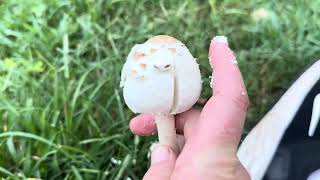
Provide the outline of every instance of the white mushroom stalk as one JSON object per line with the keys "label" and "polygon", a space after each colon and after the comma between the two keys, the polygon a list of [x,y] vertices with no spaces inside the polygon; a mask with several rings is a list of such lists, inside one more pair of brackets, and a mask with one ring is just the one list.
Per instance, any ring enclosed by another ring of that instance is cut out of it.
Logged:
{"label": "white mushroom stalk", "polygon": [[202,86],[200,70],[195,58],[191,54],[187,48],[183,43],[172,37],[164,35],[160,35],[151,38],[144,43],[135,45],[131,50],[123,67],[120,86],[124,88],[123,91],[124,99],[128,107],[135,113],[150,113],[155,115],[157,125],[159,140],[160,144],[167,145],[177,152],[179,152],[176,135],[174,115],[185,111],[191,108],[199,98]]}

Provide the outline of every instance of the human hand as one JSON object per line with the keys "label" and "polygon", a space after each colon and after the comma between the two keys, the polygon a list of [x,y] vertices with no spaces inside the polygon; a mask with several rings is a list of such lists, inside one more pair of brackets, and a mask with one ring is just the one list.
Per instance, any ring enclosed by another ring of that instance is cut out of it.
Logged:
{"label": "human hand", "polygon": [[[236,155],[237,149],[241,136],[249,100],[247,94],[244,83],[233,52],[229,49],[228,44],[224,38],[216,37],[211,42],[209,53],[209,59],[213,69],[213,95],[208,101],[201,111],[193,109],[175,116],[176,125],[178,136],[178,140],[182,150],[179,156],[167,146],[159,145],[152,151],[151,158],[151,166],[144,176],[143,180],[181,180],[190,179],[195,180],[199,179],[204,180],[208,179],[223,180],[249,180],[250,178],[247,172],[239,161]],[[132,119],[130,123],[130,128],[132,132],[138,135],[150,135],[156,133],[156,125],[153,115],[142,114]]]}

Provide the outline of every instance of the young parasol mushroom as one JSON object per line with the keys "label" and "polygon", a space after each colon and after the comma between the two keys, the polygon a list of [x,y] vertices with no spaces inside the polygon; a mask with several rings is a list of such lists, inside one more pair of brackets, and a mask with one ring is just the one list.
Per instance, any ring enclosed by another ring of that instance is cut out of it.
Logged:
{"label": "young parasol mushroom", "polygon": [[123,67],[122,72],[120,85],[123,89],[124,100],[129,108],[136,113],[150,113],[155,115],[159,140],[160,144],[167,145],[178,153],[179,149],[176,138],[174,115],[185,111],[191,108],[199,98],[202,86],[200,70],[195,58],[191,54],[187,48],[183,43],[172,37],[165,35],[159,35],[151,38],[144,43],[135,45],[131,50]]}

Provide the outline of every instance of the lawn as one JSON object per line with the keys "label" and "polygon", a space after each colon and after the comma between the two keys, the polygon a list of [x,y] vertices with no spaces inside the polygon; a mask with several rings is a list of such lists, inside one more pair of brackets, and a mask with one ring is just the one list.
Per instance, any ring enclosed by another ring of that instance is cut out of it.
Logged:
{"label": "lawn", "polygon": [[119,85],[121,68],[131,47],[154,35],[161,34],[171,35],[186,43],[193,55],[198,58],[204,81],[202,99],[210,97],[209,75],[211,70],[208,61],[208,46],[213,35],[226,35],[236,55],[247,86],[251,102],[246,124],[245,132],[249,131],[277,100],[304,68],[320,57],[320,1],[292,0],[288,1],[268,0],[200,0],[196,1],[188,0],[95,0],[0,0],[0,177],[11,179],[22,179],[32,177],[44,179],[108,179],[112,180],[133,179],[140,179],[148,166],[149,160],[147,155],[149,146],[157,137],[138,137],[131,134],[128,128],[128,122],[133,115],[125,105]]}

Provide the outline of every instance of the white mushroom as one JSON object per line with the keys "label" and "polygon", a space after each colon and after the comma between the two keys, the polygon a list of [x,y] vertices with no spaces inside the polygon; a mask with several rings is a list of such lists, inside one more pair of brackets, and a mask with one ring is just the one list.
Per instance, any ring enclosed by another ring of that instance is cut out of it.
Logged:
{"label": "white mushroom", "polygon": [[191,108],[198,99],[200,95],[202,84],[200,70],[195,58],[191,54],[187,48],[183,43],[172,37],[164,35],[160,35],[151,38],[143,44],[135,45],[131,50],[123,67],[120,86],[124,88],[123,91],[125,102],[132,111],[136,113],[150,113],[155,114],[158,129],[159,141],[163,144],[170,145],[174,150],[179,151],[176,143],[175,124],[173,116],[175,114],[183,112]]}

